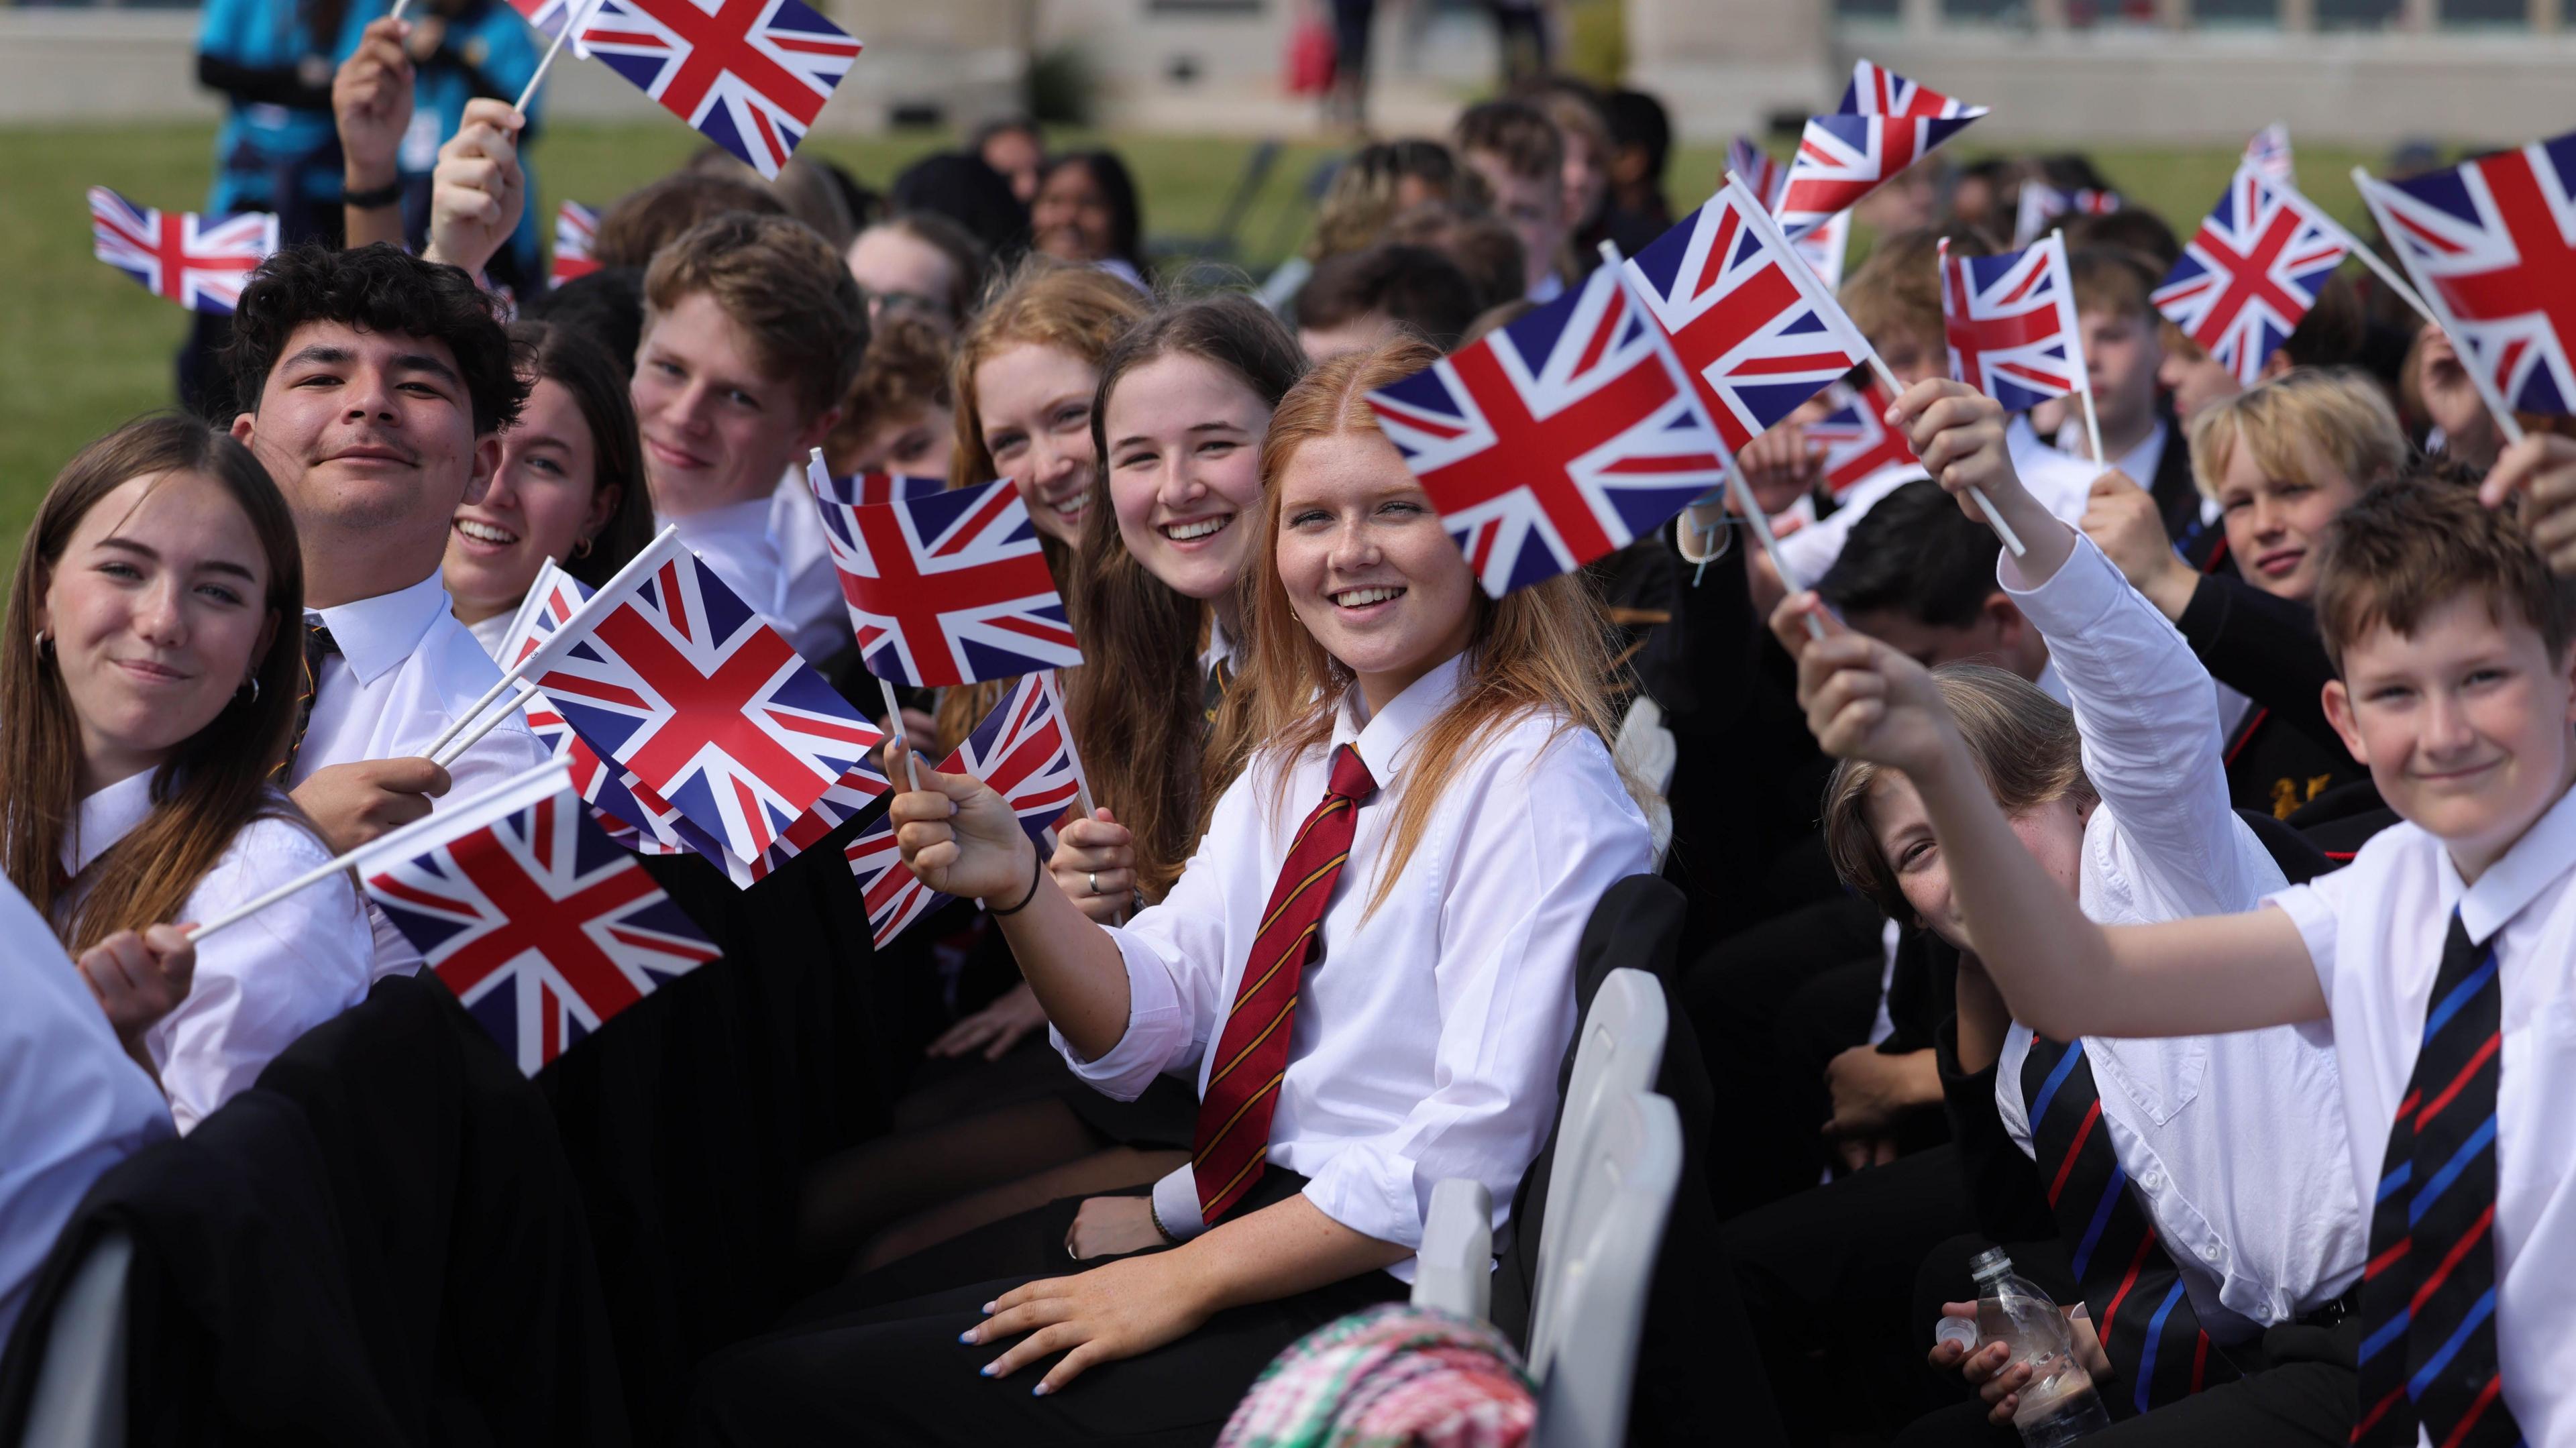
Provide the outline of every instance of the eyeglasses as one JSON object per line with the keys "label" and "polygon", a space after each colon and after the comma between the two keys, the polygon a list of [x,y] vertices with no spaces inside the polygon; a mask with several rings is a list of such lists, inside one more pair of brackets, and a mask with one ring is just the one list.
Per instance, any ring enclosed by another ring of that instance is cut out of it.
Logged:
{"label": "eyeglasses", "polygon": [[885,311],[907,311],[942,317],[947,315],[948,308],[945,299],[903,291],[881,291],[870,293],[868,299],[871,318]]}

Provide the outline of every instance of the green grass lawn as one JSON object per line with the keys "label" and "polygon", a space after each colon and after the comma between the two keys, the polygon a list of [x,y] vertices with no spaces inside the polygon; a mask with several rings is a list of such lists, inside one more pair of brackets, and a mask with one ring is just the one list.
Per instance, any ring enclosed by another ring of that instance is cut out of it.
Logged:
{"label": "green grass lawn", "polygon": [[[188,317],[91,257],[83,192],[92,184],[108,184],[142,204],[185,209],[203,204],[211,154],[211,126],[156,125],[109,129],[0,131],[0,264],[0,517],[0,560],[12,560],[33,506],[56,471],[79,445],[130,416],[172,401],[172,356],[188,327]],[[564,197],[600,204],[675,167],[696,148],[696,137],[679,125],[555,129],[532,153],[544,216]],[[1159,237],[1202,235],[1213,228],[1243,172],[1252,143],[1198,138],[1114,137],[1143,185],[1150,232]],[[2235,164],[2229,151],[2133,151],[2095,153],[2114,185],[2184,228],[2206,210]],[[1259,271],[1293,248],[1302,236],[1305,182],[1330,148],[1303,144],[1288,146],[1240,229],[1246,263]],[[818,137],[807,144],[882,186],[908,161],[945,143],[944,136]],[[2339,215],[2356,220],[2361,209],[2344,174],[2360,155],[2303,147],[2300,166],[2315,199]],[[1673,159],[1670,184],[1677,203],[1686,204],[1716,181],[1721,152],[1686,148]]]}

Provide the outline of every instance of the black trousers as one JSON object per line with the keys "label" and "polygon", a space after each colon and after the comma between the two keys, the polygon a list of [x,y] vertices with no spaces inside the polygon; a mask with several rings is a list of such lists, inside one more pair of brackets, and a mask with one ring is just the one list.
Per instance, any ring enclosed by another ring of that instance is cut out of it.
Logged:
{"label": "black trousers", "polygon": [[[982,1304],[1028,1281],[1097,1268],[1064,1260],[1063,1238],[1077,1204],[1067,1200],[980,1231],[974,1246],[994,1278],[829,1315],[817,1307],[865,1300],[869,1277],[791,1313],[793,1326],[712,1357],[699,1373],[694,1419],[695,1442],[729,1448],[866,1445],[1133,1445],[1137,1448],[1181,1448],[1212,1443],[1259,1372],[1289,1344],[1341,1316],[1406,1295],[1405,1285],[1383,1272],[1373,1272],[1287,1299],[1223,1311],[1181,1340],[1131,1359],[1095,1366],[1061,1393],[1039,1399],[1029,1392],[1055,1359],[1042,1360],[999,1382],[978,1372],[1008,1344],[960,1345],[958,1335],[983,1319]],[[1237,1212],[1286,1199],[1303,1181],[1274,1167]]]}

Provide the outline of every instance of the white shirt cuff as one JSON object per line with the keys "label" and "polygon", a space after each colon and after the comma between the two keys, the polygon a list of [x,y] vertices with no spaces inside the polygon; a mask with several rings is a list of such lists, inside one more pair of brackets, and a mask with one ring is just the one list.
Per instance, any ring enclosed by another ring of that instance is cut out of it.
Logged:
{"label": "white shirt cuff", "polygon": [[1422,1241],[1424,1208],[1415,1188],[1415,1164],[1366,1143],[1354,1143],[1337,1153],[1313,1176],[1303,1193],[1315,1207],[1338,1223],[1365,1236],[1417,1249]]}
{"label": "white shirt cuff", "polygon": [[1187,1241],[1203,1233],[1207,1228],[1200,1211],[1194,1168],[1190,1163],[1185,1163],[1155,1183],[1152,1194],[1154,1211],[1165,1231],[1175,1239]]}
{"label": "white shirt cuff", "polygon": [[1050,1040],[1076,1076],[1100,1092],[1120,1100],[1135,1100],[1162,1073],[1191,1038],[1193,1020],[1180,998],[1167,964],[1149,945],[1120,929],[1105,930],[1121,952],[1130,990],[1130,1011],[1126,1029],[1118,1043],[1096,1060],[1085,1061],[1051,1024]]}

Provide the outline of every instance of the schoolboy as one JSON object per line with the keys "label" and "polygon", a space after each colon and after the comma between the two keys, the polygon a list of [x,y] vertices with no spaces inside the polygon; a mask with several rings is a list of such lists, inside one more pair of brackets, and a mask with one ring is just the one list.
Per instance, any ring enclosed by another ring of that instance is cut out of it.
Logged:
{"label": "schoolboy", "polygon": [[1817,584],[1818,593],[1851,627],[1893,646],[1927,668],[1967,660],[1995,665],[2033,683],[2062,705],[2066,691],[2048,667],[2049,645],[1997,579],[1998,537],[1980,521],[1966,517],[1940,486],[1920,477],[1889,494],[1852,530],[1835,564]]}
{"label": "schoolboy", "polygon": [[1469,108],[1458,119],[1452,143],[1460,161],[1484,181],[1495,214],[1513,228],[1523,245],[1525,291],[1530,300],[1544,304],[1563,292],[1569,261],[1577,274],[1589,268],[1567,254],[1573,219],[1566,214],[1563,176],[1565,137],[1544,111],[1524,101],[1495,99]]}
{"label": "schoolboy", "polygon": [[1481,308],[1474,287],[1452,260],[1430,247],[1389,243],[1325,258],[1299,293],[1294,311],[1300,346],[1311,363],[1345,352],[1369,350],[1401,332],[1411,332],[1445,351],[1453,348]]}
{"label": "schoolboy", "polygon": [[[2325,689],[2329,717],[2405,822],[2374,837],[2346,869],[2275,893],[2256,911],[2133,927],[2095,926],[2029,858],[1961,748],[1925,672],[1887,647],[1843,634],[1803,647],[1800,691],[1826,750],[1903,770],[1917,791],[1978,953],[2017,1017],[2049,1037],[2181,1035],[2323,1021],[2337,1053],[2354,1182],[2371,1213],[2369,1272],[2359,1292],[2359,1445],[2576,1441],[2576,1300],[2565,1290],[2576,1255],[2576,1140],[2563,1104],[2576,1096],[2576,814],[2575,679],[2576,604],[2515,520],[2455,485],[2413,479],[2375,489],[2338,518],[2327,542],[2317,613],[2337,678]],[[1800,598],[1776,615],[1785,634],[1815,603]]]}
{"label": "schoolboy", "polygon": [[646,323],[631,387],[656,517],[680,528],[680,539],[812,661],[827,659],[849,644],[846,613],[803,474],[808,452],[830,434],[870,338],[863,297],[838,253],[817,233],[790,218],[727,212],[699,223],[656,253],[645,278]]}
{"label": "schoolboy", "polygon": [[[2153,496],[2168,537],[2181,542],[2187,559],[2196,566],[2215,545],[2216,510],[2196,487],[2187,442],[2162,401],[2158,375],[2163,361],[2161,320],[2148,299],[2156,281],[2146,260],[2132,253],[2097,246],[2072,250],[2067,259],[2086,365],[2107,466],[2137,482]],[[2059,451],[2083,460],[2091,455],[2080,406],[2072,408],[2054,438]]]}

